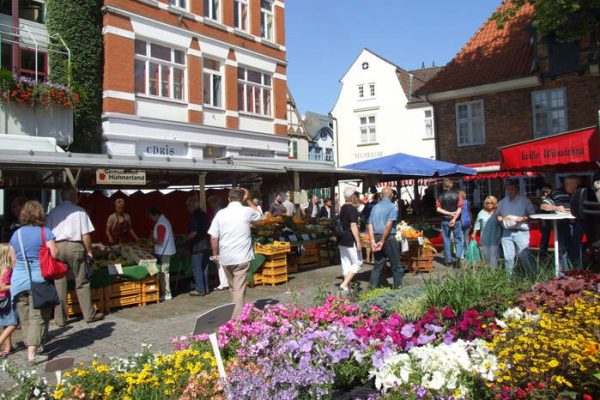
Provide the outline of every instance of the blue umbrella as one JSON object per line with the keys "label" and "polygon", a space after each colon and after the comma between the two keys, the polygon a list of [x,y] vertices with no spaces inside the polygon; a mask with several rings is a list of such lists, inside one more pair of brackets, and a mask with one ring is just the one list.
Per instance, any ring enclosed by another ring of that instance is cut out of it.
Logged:
{"label": "blue umbrella", "polygon": [[398,153],[390,155],[347,165],[342,168],[366,171],[374,171],[379,172],[384,175],[393,175],[407,177],[431,177],[453,175],[457,174],[468,175],[474,175],[478,172],[476,170],[452,163],[443,161],[434,160],[402,153]]}

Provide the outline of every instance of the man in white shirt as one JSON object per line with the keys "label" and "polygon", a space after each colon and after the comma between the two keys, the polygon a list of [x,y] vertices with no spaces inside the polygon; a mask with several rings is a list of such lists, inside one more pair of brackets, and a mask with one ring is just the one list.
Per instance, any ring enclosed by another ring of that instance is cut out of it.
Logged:
{"label": "man in white shirt", "polygon": [[[215,216],[208,231],[211,238],[212,260],[219,263],[223,268],[228,280],[232,295],[232,300],[235,306],[233,318],[240,315],[244,305],[244,299],[246,287],[246,279],[251,261],[254,257],[250,226],[252,222],[260,220],[261,216],[256,206],[248,197],[248,192],[242,188],[232,188],[229,193],[229,204],[226,208],[219,211]],[[243,207],[244,202],[249,207]]]}
{"label": "man in white shirt", "polygon": [[287,192],[285,201],[281,204],[285,207],[287,216],[294,216],[295,214],[295,204],[290,200],[291,198],[291,192]]}
{"label": "man in white shirt", "polygon": [[535,213],[535,208],[528,198],[519,194],[519,189],[517,181],[509,181],[506,185],[506,196],[498,203],[498,207],[496,213],[498,221],[503,225],[503,233],[501,242],[505,263],[505,268],[508,273],[512,273],[517,256],[526,268],[531,266],[529,251],[530,234],[529,230],[529,226],[527,222],[530,215]]}
{"label": "man in white shirt", "polygon": [[[84,320],[89,323],[102,320],[104,315],[95,311],[92,305],[91,296],[90,281],[86,273],[86,262],[93,262],[90,233],[95,230],[85,210],[77,205],[77,193],[72,187],[66,187],[61,192],[62,203],[50,212],[46,220],[46,226],[51,229],[55,237],[55,241],[60,251],[59,260],[66,264],[75,278],[75,287],[79,303]],[[57,326],[61,327],[65,326],[67,318],[67,277],[54,281],[61,303],[54,308],[54,321]]]}

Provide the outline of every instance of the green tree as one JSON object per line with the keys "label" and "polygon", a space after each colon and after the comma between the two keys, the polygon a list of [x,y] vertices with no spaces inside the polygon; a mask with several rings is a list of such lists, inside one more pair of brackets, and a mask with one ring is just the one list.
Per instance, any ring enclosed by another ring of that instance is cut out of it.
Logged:
{"label": "green tree", "polygon": [[504,0],[505,7],[493,14],[492,19],[496,21],[501,30],[506,23],[510,21],[524,5],[529,4],[533,5],[537,11],[533,22],[533,26],[544,35],[555,34],[558,39],[562,41],[568,41],[575,40],[594,31],[596,25],[600,19],[600,0]]}
{"label": "green tree", "polygon": [[70,78],[71,85],[82,93],[81,103],[74,113],[74,141],[69,150],[84,152],[99,152],[101,140],[103,50],[101,0],[47,0],[47,27],[50,35],[57,33],[62,37],[71,52],[71,63],[70,68],[65,56],[50,52],[49,61],[51,72],[50,81],[66,84]]}

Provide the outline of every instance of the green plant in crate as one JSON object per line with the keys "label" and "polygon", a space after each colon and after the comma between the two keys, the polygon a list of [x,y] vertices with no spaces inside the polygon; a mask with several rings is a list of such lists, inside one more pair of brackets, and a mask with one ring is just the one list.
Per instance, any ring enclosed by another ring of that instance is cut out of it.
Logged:
{"label": "green plant in crate", "polygon": [[415,321],[417,320],[427,313],[428,307],[428,303],[426,293],[421,294],[414,297],[406,298],[391,309],[391,311],[400,315],[404,320],[411,321]]}

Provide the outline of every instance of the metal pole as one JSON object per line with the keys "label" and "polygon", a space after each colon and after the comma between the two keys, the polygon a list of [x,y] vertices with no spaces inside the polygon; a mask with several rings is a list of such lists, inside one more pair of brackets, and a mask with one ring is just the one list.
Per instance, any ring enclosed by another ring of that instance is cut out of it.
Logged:
{"label": "metal pole", "polygon": [[199,198],[200,208],[204,211],[206,212],[206,173],[204,172],[199,174]]}
{"label": "metal pole", "polygon": [[209,334],[209,338],[213,351],[217,365],[218,371],[221,379],[222,379],[225,389],[226,397],[229,398],[229,393],[227,381],[227,377],[224,366],[220,351],[218,344],[217,337],[216,333]]}
{"label": "metal pole", "polygon": [[558,230],[558,224],[556,219],[553,220],[554,242],[554,247],[555,269],[555,276],[559,278],[560,272],[560,262],[559,251]]}

